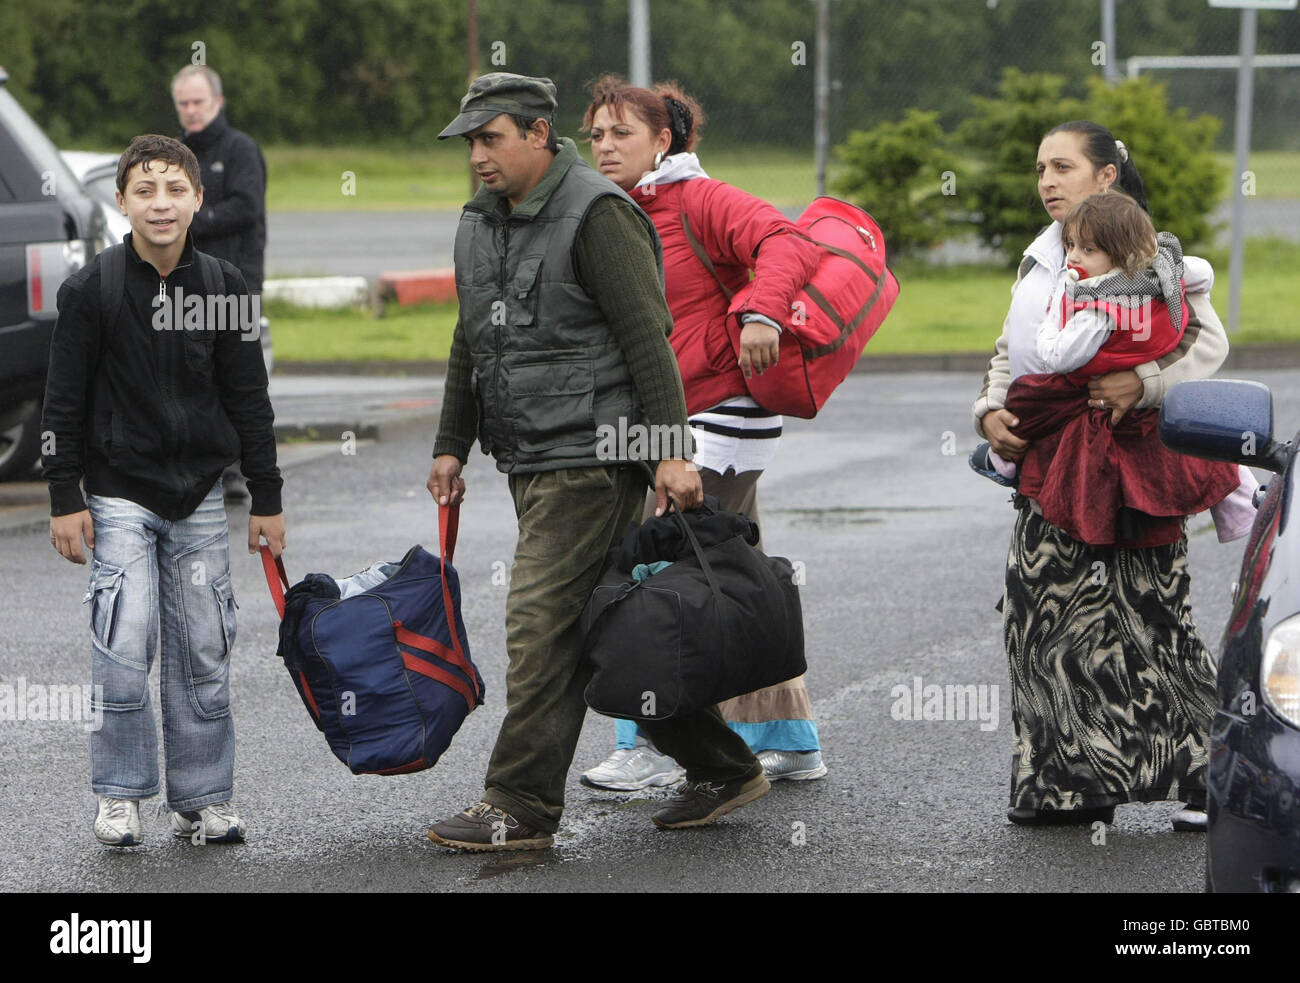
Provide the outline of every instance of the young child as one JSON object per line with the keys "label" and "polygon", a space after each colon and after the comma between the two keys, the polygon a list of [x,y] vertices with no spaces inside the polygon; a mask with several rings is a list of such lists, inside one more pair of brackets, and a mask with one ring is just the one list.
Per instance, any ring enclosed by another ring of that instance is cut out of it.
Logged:
{"label": "young child", "polygon": [[[1039,326],[1036,341],[1039,373],[1068,375],[1082,386],[1092,377],[1159,358],[1176,348],[1183,332],[1185,312],[1184,265],[1180,243],[1171,233],[1157,233],[1147,213],[1129,195],[1113,192],[1093,195],[1078,204],[1063,221],[1062,236],[1067,262],[1061,310],[1050,312]],[[1210,509],[1221,543],[1246,536],[1254,520],[1253,495],[1259,484],[1249,468],[1239,467],[1240,483],[1236,491]],[[972,467],[998,483],[1015,487],[1017,465],[1000,457],[985,442],[971,456]]]}
{"label": "young child", "polygon": [[257,331],[258,313],[236,268],[196,251],[187,232],[203,198],[197,159],[185,145],[163,135],[136,136],[118,162],[117,203],[133,227],[122,245],[104,251],[60,287],[44,405],[43,430],[51,436],[42,462],[51,497],[50,543],[66,559],[84,565],[82,542],[93,551],[90,584],[93,683],[104,725],[90,736],[92,788],[100,803],[93,828],[99,842],[120,847],[141,843],[139,802],[158,793],[157,739],[147,680],[157,646],[161,651],[161,689],[167,796],[174,832],[197,843],[242,841],[246,828],[229,803],[233,793],[234,731],[229,702],[229,657],[236,629],[221,475],[226,465],[239,458],[251,491],[248,550],[255,553],[262,536],[277,556],[286,545],[272,412]]}

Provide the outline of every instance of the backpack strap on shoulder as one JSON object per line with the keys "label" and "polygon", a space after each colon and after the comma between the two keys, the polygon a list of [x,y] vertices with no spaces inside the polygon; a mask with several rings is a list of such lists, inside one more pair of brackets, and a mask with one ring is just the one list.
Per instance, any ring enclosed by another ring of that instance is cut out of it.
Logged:
{"label": "backpack strap on shoulder", "polygon": [[100,296],[101,336],[115,324],[123,302],[125,290],[126,248],[124,244],[118,243],[104,249],[100,255]]}

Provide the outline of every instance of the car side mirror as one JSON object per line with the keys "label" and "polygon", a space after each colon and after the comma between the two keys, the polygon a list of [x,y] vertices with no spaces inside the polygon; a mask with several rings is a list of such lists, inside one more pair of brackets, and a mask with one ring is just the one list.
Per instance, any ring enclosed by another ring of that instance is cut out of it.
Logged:
{"label": "car side mirror", "polygon": [[1196,457],[1259,467],[1279,474],[1286,467],[1286,445],[1272,440],[1273,412],[1271,391],[1262,383],[1234,380],[1196,380],[1178,383],[1169,390],[1161,407],[1159,421],[1159,438],[1170,449]]}

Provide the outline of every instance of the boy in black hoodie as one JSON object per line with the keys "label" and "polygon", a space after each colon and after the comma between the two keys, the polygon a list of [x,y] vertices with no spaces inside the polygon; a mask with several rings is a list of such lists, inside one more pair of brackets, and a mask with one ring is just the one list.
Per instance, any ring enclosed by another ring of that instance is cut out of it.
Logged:
{"label": "boy in black hoodie", "polygon": [[102,253],[60,287],[44,405],[44,476],[51,486],[51,546],[72,562],[85,564],[82,542],[94,552],[90,584],[93,684],[104,724],[91,734],[92,788],[100,800],[94,835],[105,844],[124,846],[140,843],[139,801],[158,793],[157,738],[147,682],[156,648],[162,649],[161,690],[167,788],[173,831],[198,843],[242,841],[245,827],[229,804],[233,793],[234,732],[229,703],[229,656],[236,632],[221,474],[226,465],[239,458],[252,496],[248,544],[254,554],[263,536],[276,556],[286,545],[272,413],[257,332],[260,312],[235,267],[194,250],[187,230],[203,200],[198,163],[190,149],[166,136],[135,137],[119,162],[117,201],[133,227],[123,244]]}

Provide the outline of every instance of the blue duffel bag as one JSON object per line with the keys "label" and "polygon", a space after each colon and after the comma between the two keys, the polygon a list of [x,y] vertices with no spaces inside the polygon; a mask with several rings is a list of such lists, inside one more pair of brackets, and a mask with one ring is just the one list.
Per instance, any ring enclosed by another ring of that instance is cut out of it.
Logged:
{"label": "blue duffel bag", "polygon": [[414,545],[399,563],[380,563],[342,582],[322,574],[311,574],[291,589],[282,561],[261,547],[267,581],[281,618],[278,653],[311,717],[337,757],[356,774],[402,774],[431,768],[446,749],[467,715],[483,702],[484,682],[470,658],[466,632],[460,613],[460,585],[452,561],[459,516],[459,507],[439,509],[441,559]]}

